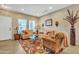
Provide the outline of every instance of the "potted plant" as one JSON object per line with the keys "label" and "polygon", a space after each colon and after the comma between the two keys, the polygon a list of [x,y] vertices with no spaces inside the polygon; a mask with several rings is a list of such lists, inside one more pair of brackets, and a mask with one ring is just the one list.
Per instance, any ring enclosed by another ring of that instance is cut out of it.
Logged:
{"label": "potted plant", "polygon": [[67,8],[68,16],[67,15],[64,19],[70,23],[71,24],[70,33],[70,44],[74,46],[75,44],[76,46],[76,39],[75,30],[74,26],[76,22],[77,23],[79,18],[78,15],[79,10],[75,13],[72,12],[74,11],[71,11],[68,9]]}

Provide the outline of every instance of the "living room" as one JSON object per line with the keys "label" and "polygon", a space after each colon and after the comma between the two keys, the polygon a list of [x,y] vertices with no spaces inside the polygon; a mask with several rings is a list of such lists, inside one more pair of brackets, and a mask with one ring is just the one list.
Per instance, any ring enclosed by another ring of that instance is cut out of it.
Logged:
{"label": "living room", "polygon": [[[53,53],[60,54],[64,54],[79,53],[78,51],[79,49],[78,45],[79,43],[78,35],[79,37],[79,33],[78,29],[79,31],[78,25],[79,27],[78,23],[79,25],[78,19],[79,21],[78,16],[78,11],[79,5],[77,4],[43,4],[45,5],[41,4],[32,4],[34,5],[30,4],[1,4],[0,7],[0,29],[1,27],[0,34],[0,45],[3,46],[1,45],[6,46],[4,47],[1,47],[0,54],[6,54],[6,53],[10,54],[14,53],[12,54],[19,54],[23,53],[30,54],[55,54]],[[55,39],[59,39],[60,38],[58,37],[63,37],[63,41],[61,40],[62,43],[59,42],[61,41],[54,41],[56,42],[52,41]],[[75,32],[74,34],[71,26],[73,25],[74,26],[75,30],[74,32]],[[76,20],[76,18],[76,16],[78,20],[73,24],[72,23]],[[68,18],[66,18],[70,16],[71,18],[73,15],[73,19]],[[68,20],[66,19],[71,20],[71,21],[70,23],[66,20]],[[77,48],[76,52],[75,49],[75,48]],[[73,21],[72,21],[74,18],[75,20]],[[8,48],[6,50],[5,47]],[[19,48],[19,49],[17,48],[18,46]],[[75,15],[75,18],[74,17]],[[59,33],[59,36],[58,35]]]}

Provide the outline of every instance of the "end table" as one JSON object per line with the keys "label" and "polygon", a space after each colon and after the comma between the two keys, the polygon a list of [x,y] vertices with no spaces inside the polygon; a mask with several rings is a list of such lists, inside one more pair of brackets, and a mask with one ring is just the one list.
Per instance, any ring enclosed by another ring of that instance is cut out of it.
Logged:
{"label": "end table", "polygon": [[14,38],[15,40],[19,40],[21,35],[19,34],[14,34]]}

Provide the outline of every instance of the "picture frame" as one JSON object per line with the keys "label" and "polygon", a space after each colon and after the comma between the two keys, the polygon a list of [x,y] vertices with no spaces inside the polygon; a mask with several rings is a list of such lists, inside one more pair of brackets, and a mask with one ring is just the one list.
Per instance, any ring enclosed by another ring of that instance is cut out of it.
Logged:
{"label": "picture frame", "polygon": [[45,25],[48,26],[52,26],[53,22],[52,21],[54,20],[50,19],[48,19],[45,21]]}

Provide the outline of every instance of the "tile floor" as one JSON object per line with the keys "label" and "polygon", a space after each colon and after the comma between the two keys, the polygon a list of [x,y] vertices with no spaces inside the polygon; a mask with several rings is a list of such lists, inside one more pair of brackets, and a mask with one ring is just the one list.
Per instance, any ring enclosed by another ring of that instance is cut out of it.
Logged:
{"label": "tile floor", "polygon": [[25,52],[23,48],[21,46],[18,41],[12,40],[8,40],[6,41],[0,41],[0,54],[25,54]]}
{"label": "tile floor", "polygon": [[79,54],[79,45],[75,45],[77,46],[70,46],[64,49],[62,53],[61,51],[61,54]]}

